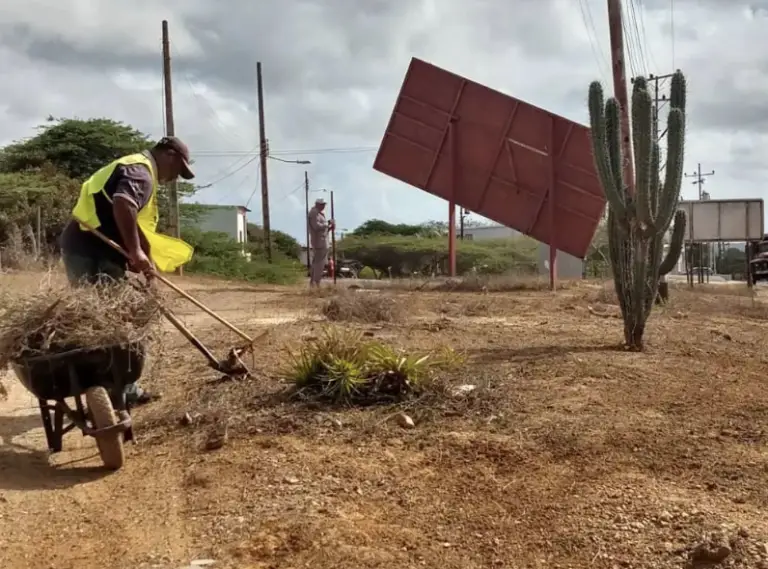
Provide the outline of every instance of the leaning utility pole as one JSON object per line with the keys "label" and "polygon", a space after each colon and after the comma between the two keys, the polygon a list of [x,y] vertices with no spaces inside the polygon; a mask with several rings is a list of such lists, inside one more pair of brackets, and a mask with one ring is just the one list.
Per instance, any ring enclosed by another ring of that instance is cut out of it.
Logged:
{"label": "leaning utility pole", "polygon": [[268,143],[265,133],[264,111],[263,88],[261,62],[257,62],[257,90],[258,104],[259,126],[260,150],[261,185],[262,203],[264,244],[267,261],[272,263],[271,246],[270,218],[267,167]]}
{"label": "leaning utility pole", "polygon": [[[172,88],[170,47],[169,36],[168,21],[163,19],[162,24],[163,77],[165,120],[165,136],[175,136]],[[178,198],[178,188],[177,181],[175,179],[168,184],[169,194],[169,206],[168,219],[169,231],[172,236],[180,238],[180,218]],[[180,266],[175,273],[180,275],[183,274],[183,270]]]}
{"label": "leaning utility pole", "polygon": [[711,176],[715,174],[715,171],[713,170],[707,173],[702,173],[701,168],[701,163],[698,163],[697,167],[697,171],[691,174],[684,174],[684,176],[688,178],[694,177],[697,179],[691,183],[698,186],[698,199],[701,201],[703,197],[702,187],[705,181],[705,177]]}
{"label": "leaning utility pole", "polygon": [[621,0],[608,0],[608,12],[614,91],[614,95],[620,107],[620,122],[622,133],[622,149],[624,157],[623,170],[625,181],[629,189],[630,194],[634,194],[634,173],[632,153],[628,98],[625,69]]}

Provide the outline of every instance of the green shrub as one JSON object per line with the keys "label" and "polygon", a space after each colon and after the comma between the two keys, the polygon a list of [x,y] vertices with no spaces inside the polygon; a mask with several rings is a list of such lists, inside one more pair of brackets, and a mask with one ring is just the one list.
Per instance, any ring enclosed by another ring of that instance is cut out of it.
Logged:
{"label": "green shrub", "polygon": [[327,328],[319,339],[303,343],[299,350],[290,354],[290,361],[283,375],[302,393],[319,399],[345,403],[370,404],[402,401],[422,393],[427,386],[435,371],[458,365],[463,359],[450,349],[444,349],[440,354],[407,354],[387,344],[373,340],[367,340],[359,333],[331,328]]}
{"label": "green shrub", "polygon": [[[380,276],[387,276],[390,270],[393,277],[402,277],[417,274],[425,276],[448,273],[448,243],[446,238],[424,238],[409,236],[383,235],[375,235],[360,237],[352,235],[338,243],[339,252],[346,258],[357,260]],[[477,241],[457,241],[457,273],[462,274],[473,271],[483,274],[501,274],[514,271],[520,273],[535,273],[537,269],[537,243],[529,237]]]}
{"label": "green shrub", "polygon": [[257,253],[251,253],[251,261],[243,255],[241,245],[224,233],[210,232],[201,232],[196,229],[186,228],[183,233],[183,238],[195,248],[193,259],[184,267],[188,273],[206,274],[223,278],[259,283],[280,284],[294,284],[304,277],[305,267],[301,264],[282,255],[273,256],[273,263],[268,263],[264,257]]}

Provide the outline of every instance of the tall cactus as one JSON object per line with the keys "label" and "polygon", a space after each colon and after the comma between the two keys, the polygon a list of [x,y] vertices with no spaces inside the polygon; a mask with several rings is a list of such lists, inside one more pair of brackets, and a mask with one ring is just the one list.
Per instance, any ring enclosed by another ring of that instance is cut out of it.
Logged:
{"label": "tall cactus", "polygon": [[[667,159],[663,184],[660,178],[660,150],[655,135],[656,129],[652,98],[645,78],[635,78],[632,96],[632,135],[635,172],[634,193],[630,189],[623,170],[622,136],[619,105],[615,98],[605,100],[600,82],[592,82],[589,91],[589,107],[593,153],[598,174],[608,202],[608,220],[609,250],[616,291],[624,323],[625,346],[632,350],[642,350],[645,325],[657,295],[659,279],[672,270],[682,250],[686,220],[684,212],[677,209],[683,172],[685,125],[686,81],[679,69],[672,77],[670,103],[667,128]],[[664,238],[674,218],[674,226],[666,257],[662,259]]]}

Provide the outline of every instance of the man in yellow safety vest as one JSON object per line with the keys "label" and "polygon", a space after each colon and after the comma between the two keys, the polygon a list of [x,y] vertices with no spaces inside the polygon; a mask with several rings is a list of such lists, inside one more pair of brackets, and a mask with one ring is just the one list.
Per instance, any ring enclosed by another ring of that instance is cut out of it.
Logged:
{"label": "man in yellow safety vest", "polygon": [[[118,280],[124,277],[127,270],[144,274],[149,278],[155,269],[165,272],[172,272],[190,260],[193,248],[181,240],[157,232],[159,213],[157,200],[158,186],[174,181],[180,176],[187,181],[195,177],[189,165],[190,158],[188,147],[176,137],[165,137],[149,150],[120,158],[100,169],[84,182],[77,202],[72,212],[74,220],[67,225],[61,237],[62,256],[68,278],[73,286],[111,279]],[[126,388],[126,396],[133,405],[149,402],[153,396],[132,383]],[[106,244],[75,219],[94,228],[123,247],[128,255],[128,260]]]}

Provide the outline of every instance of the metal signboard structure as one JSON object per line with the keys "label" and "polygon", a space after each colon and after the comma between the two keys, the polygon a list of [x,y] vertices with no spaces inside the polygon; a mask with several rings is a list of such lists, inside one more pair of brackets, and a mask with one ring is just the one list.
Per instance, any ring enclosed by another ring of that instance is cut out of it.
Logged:
{"label": "metal signboard structure", "polygon": [[764,201],[760,199],[723,199],[725,200],[680,201],[678,208],[686,213],[687,224],[685,240],[689,242],[738,242],[759,241],[763,239],[764,233]]}
{"label": "metal signboard structure", "polygon": [[409,66],[391,117],[374,163],[373,169],[449,201],[449,251],[451,276],[455,274],[455,209],[457,205],[528,235],[550,246],[550,286],[555,288],[556,250],[581,258],[586,255],[604,210],[606,201],[595,170],[588,128],[418,59],[413,58]]}
{"label": "metal signboard structure", "polygon": [[694,286],[694,275],[698,266],[698,283],[709,282],[709,269],[704,267],[702,244],[710,244],[716,242],[746,242],[746,267],[748,287],[753,284],[749,269],[753,248],[750,244],[764,240],[764,201],[760,199],[728,199],[716,200],[698,200],[680,201],[677,208],[685,212],[687,221],[685,239],[687,247],[697,244],[698,259],[685,253],[686,273],[689,285]]}

